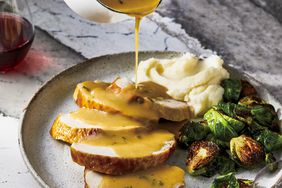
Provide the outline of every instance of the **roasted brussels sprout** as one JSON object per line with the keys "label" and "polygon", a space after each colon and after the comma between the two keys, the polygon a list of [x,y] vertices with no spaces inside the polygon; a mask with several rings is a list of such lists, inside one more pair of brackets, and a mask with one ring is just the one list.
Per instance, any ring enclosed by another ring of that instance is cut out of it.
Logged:
{"label": "roasted brussels sprout", "polygon": [[250,124],[251,123],[253,119],[252,118],[251,109],[245,106],[240,105],[233,103],[227,102],[229,103],[220,102],[217,106],[213,107],[216,109],[223,112],[227,115],[233,118],[235,118],[248,124]]}
{"label": "roasted brussels sprout", "polygon": [[263,147],[255,140],[250,137],[243,135],[240,136],[235,138],[232,138],[230,142],[230,146],[231,158],[238,164],[243,167],[250,168],[255,166],[260,163],[264,161],[265,154],[264,151]]}
{"label": "roasted brussels sprout", "polygon": [[234,137],[237,137],[239,132],[245,127],[245,124],[244,123],[240,121],[230,117],[212,108],[207,112],[205,113],[204,118],[208,123],[208,125],[213,135],[217,138],[224,141],[228,141]]}
{"label": "roasted brussels sprout", "polygon": [[278,116],[273,106],[269,104],[262,104],[242,105],[231,103],[224,103],[222,102],[218,104],[218,105],[214,107],[215,109],[223,112],[227,115],[231,117],[235,118],[246,123],[250,125],[255,121],[259,124],[263,126],[267,127],[271,130],[276,131],[274,132],[279,132],[279,121]]}
{"label": "roasted brussels sprout", "polygon": [[237,102],[239,100],[242,88],[242,85],[240,80],[231,79],[227,79],[222,81],[222,85],[224,89],[224,92],[223,97],[225,101],[230,101]]}
{"label": "roasted brussels sprout", "polygon": [[255,89],[249,82],[245,80],[227,79],[228,80],[223,80],[221,85],[223,86],[224,90],[224,96],[223,94],[224,101],[231,102],[236,102],[241,98],[247,96],[254,95],[258,94],[257,93]]}
{"label": "roasted brussels sprout", "polygon": [[199,122],[189,122],[184,125],[181,129],[179,133],[178,142],[183,146],[187,147],[193,142],[199,140],[205,139],[210,131],[206,121],[201,121]]}
{"label": "roasted brussels sprout", "polygon": [[195,141],[190,147],[188,151],[188,157],[186,163],[188,173],[194,176],[202,175],[205,176],[211,176],[215,174],[217,169],[216,168],[213,164],[213,163],[215,159],[218,155],[220,151],[220,149],[215,143],[207,141]]}
{"label": "roasted brussels sprout", "polygon": [[271,153],[267,153],[265,156],[265,162],[268,167],[269,171],[274,172],[276,169],[277,171],[278,165],[279,164],[275,163],[276,161],[276,160],[273,154]]}
{"label": "roasted brussels sprout", "polygon": [[263,145],[266,152],[270,152],[281,149],[282,147],[282,135],[278,133],[270,131],[271,130],[265,129],[261,131],[258,131],[254,136],[255,140],[262,144]]}
{"label": "roasted brussels sprout", "polygon": [[242,89],[241,93],[241,97],[249,96],[254,95],[258,94],[257,93],[256,89],[247,81],[245,80],[241,80]]}
{"label": "roasted brussels sprout", "polygon": [[258,97],[256,96],[247,96],[239,100],[238,104],[244,106],[248,106],[250,107],[254,105],[261,104],[266,104],[266,102]]}
{"label": "roasted brussels sprout", "polygon": [[222,111],[223,112],[227,115],[231,117],[236,118],[237,114],[236,116],[236,112],[237,104],[229,102],[225,103],[226,102],[219,102],[216,106],[212,107],[216,110]]}
{"label": "roasted brussels sprout", "polygon": [[228,174],[220,176],[219,176],[216,178],[214,180],[211,186],[211,188],[251,188],[253,184],[253,182],[252,180],[240,179],[236,179],[234,173],[228,173]]}
{"label": "roasted brussels sprout", "polygon": [[267,127],[271,130],[276,131],[274,132],[279,132],[279,121],[278,116],[273,106],[269,104],[262,104],[260,105],[256,105],[251,108],[251,113],[254,120],[261,125]]}

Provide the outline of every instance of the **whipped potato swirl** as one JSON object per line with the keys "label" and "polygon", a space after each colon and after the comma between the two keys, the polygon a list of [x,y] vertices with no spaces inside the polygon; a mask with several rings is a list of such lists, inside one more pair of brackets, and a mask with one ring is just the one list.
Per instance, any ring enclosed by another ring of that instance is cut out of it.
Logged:
{"label": "whipped potato swirl", "polygon": [[202,59],[191,53],[185,53],[183,56],[171,59],[157,59],[153,58],[140,62],[137,73],[138,77],[138,83],[146,81],[152,81],[161,85],[168,89],[167,93],[174,99],[185,101],[193,108],[195,116],[200,116],[206,112],[212,105],[216,105],[222,98],[224,90],[220,85],[220,82],[225,79],[229,78],[229,73],[223,66],[224,62],[220,56],[212,55],[206,58]]}

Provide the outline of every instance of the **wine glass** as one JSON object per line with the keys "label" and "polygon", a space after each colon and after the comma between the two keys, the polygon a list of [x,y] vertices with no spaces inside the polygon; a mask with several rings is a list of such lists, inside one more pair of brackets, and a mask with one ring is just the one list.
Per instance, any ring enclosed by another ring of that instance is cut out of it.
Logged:
{"label": "wine glass", "polygon": [[30,11],[28,4],[26,0],[0,0],[0,72],[6,72],[12,69],[22,61],[25,57],[30,48],[34,38],[34,27],[32,23],[32,19]]}
{"label": "wine glass", "polygon": [[[282,186],[282,159],[271,164],[269,164],[259,171],[255,178],[254,183],[254,188],[281,188]],[[270,171],[269,169],[269,165],[271,165],[276,167],[278,168],[274,171]]]}

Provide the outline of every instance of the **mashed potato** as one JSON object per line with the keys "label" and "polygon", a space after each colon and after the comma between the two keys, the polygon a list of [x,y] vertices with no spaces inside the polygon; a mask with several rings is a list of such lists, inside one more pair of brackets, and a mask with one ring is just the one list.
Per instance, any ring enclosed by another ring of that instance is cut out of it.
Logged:
{"label": "mashed potato", "polygon": [[168,89],[167,93],[174,99],[186,101],[193,108],[195,116],[203,115],[211,106],[217,104],[222,98],[224,90],[220,85],[220,82],[224,79],[229,78],[229,74],[226,69],[223,68],[223,61],[218,55],[212,55],[204,59],[200,59],[192,53],[187,53],[180,57],[172,59],[162,59],[162,60],[153,58],[140,62],[137,73],[138,77],[138,83],[146,81],[152,81],[161,85]]}

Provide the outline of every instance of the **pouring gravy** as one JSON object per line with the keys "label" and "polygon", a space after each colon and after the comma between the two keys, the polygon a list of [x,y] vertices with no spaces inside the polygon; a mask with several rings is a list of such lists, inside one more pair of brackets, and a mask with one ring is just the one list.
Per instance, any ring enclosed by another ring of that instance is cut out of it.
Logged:
{"label": "pouring gravy", "polygon": [[153,12],[157,8],[161,1],[162,0],[98,0],[101,4],[110,9],[116,12],[123,13],[135,17],[135,83],[137,83],[137,70],[139,59],[138,55],[139,47],[139,31],[141,19],[145,16]]}

